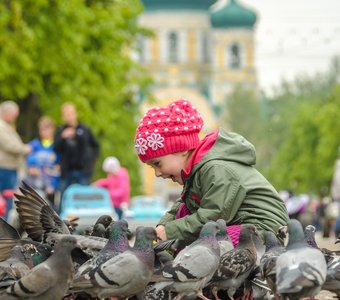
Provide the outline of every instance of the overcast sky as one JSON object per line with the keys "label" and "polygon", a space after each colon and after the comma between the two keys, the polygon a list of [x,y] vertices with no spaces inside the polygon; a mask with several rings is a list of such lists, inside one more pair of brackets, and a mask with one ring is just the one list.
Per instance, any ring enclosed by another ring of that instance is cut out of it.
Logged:
{"label": "overcast sky", "polygon": [[335,55],[340,55],[340,0],[240,0],[238,1],[246,6],[254,9],[258,15],[258,21],[255,29],[256,43],[255,62],[257,69],[258,80],[261,87],[269,94],[273,86],[277,85],[281,82],[281,78],[292,79],[302,73],[313,74],[319,71],[327,70],[330,64],[331,57]]}

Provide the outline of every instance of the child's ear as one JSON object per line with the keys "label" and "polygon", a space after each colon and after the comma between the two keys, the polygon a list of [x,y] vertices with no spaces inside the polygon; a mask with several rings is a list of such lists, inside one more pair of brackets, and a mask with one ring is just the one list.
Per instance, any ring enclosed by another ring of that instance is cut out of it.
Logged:
{"label": "child's ear", "polygon": [[185,150],[187,151],[183,151],[182,150],[181,155],[185,157],[190,157],[193,152],[193,150]]}

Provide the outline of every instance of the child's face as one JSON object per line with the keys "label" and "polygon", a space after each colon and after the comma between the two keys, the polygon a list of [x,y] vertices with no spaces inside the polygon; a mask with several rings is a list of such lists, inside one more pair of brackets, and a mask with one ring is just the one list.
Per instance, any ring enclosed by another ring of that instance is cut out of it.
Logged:
{"label": "child's face", "polygon": [[188,151],[183,151],[185,152],[180,152],[166,155],[148,160],[145,162],[154,169],[156,177],[161,177],[164,179],[169,179],[182,185],[183,185],[183,180],[181,174],[181,170],[186,170],[189,164],[190,160],[190,156]]}

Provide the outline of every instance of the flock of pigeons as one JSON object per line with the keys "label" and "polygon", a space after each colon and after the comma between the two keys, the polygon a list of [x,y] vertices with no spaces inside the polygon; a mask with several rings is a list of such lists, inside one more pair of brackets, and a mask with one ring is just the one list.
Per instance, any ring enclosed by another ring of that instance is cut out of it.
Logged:
{"label": "flock of pigeons", "polygon": [[15,194],[15,202],[23,234],[0,218],[0,299],[64,300],[79,299],[183,299],[270,299],[295,300],[305,298],[313,299],[322,290],[332,291],[340,300],[340,251],[331,251],[324,248],[320,249],[315,241],[315,228],[310,225],[303,229],[301,223],[295,219],[290,220],[286,229],[280,231],[280,238],[285,237],[284,245],[280,242],[278,237],[271,232],[265,232],[263,243],[253,225],[242,225],[238,244],[235,248],[226,230],[225,220],[210,221],[204,225],[197,240],[180,251],[176,240],[158,241],[154,227],[138,227],[131,241],[132,235],[125,220],[113,221],[110,216],[103,216],[81,235],[73,233],[77,225],[74,220],[63,221],[42,197],[33,189],[23,182],[19,192]]}

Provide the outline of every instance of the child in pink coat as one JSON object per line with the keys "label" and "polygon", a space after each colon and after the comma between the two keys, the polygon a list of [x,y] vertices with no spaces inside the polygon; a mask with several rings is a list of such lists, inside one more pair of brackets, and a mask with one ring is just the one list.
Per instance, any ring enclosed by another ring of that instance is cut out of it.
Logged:
{"label": "child in pink coat", "polygon": [[107,178],[100,179],[93,183],[95,186],[102,187],[108,189],[113,206],[120,220],[122,218],[123,212],[127,207],[129,202],[130,196],[130,184],[129,177],[127,169],[121,167],[119,162],[116,157],[110,156],[105,159],[103,163],[103,169],[107,174]]}

